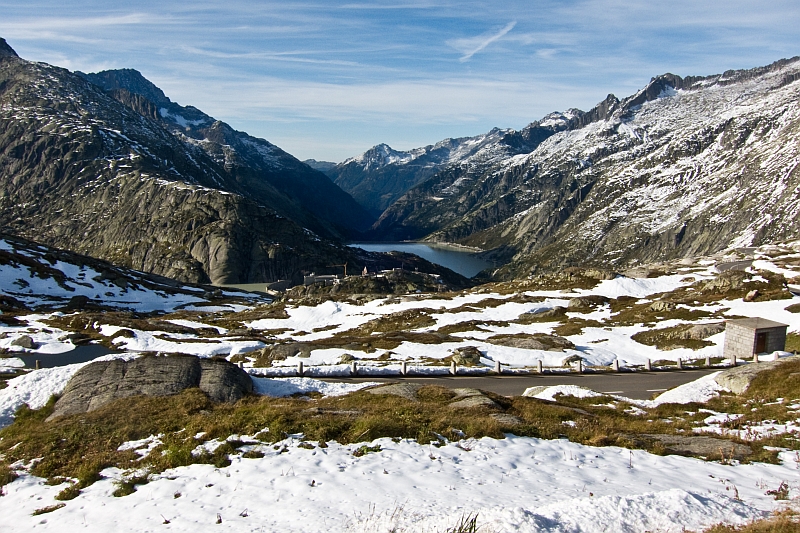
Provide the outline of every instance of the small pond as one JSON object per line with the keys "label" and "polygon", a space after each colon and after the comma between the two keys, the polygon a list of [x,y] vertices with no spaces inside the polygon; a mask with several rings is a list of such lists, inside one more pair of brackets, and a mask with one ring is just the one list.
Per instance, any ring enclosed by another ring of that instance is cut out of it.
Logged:
{"label": "small pond", "polygon": [[78,346],[70,351],[56,354],[36,353],[13,353],[12,355],[22,360],[27,368],[35,368],[35,362],[39,359],[41,368],[51,368],[86,362],[105,355],[118,352],[101,345],[92,344]]}

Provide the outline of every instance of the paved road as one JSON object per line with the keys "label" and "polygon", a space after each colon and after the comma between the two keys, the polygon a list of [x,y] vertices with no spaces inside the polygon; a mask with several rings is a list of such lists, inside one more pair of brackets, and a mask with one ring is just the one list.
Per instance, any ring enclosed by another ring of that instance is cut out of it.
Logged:
{"label": "paved road", "polygon": [[716,264],[715,267],[718,272],[722,272],[730,270],[738,270],[743,271],[747,269],[753,265],[753,260],[743,260],[741,261],[737,261],[721,263]]}
{"label": "paved road", "polygon": [[326,378],[324,381],[352,383],[372,381],[391,382],[401,381],[440,385],[452,388],[459,387],[477,388],[508,396],[521,395],[527,387],[567,384],[583,386],[600,392],[617,394],[636,399],[650,399],[653,395],[677,386],[698,379],[714,370],[696,370],[586,374],[552,374],[516,376],[461,376],[411,377],[407,378],[385,377],[343,378]]}

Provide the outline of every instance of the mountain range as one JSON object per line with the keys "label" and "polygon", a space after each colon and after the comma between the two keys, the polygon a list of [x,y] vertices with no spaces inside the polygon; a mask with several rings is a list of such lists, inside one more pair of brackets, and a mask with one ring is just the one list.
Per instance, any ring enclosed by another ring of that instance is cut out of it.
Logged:
{"label": "mountain range", "polygon": [[237,131],[192,107],[183,107],[169,100],[164,93],[133,69],[84,74],[21,59],[3,39],[0,48],[0,225],[6,232],[129,267],[191,282],[242,283],[302,277],[302,271],[348,262],[366,263],[365,255],[339,244],[342,238],[369,226],[374,219],[328,178],[267,141]]}
{"label": "mountain range", "polygon": [[[518,131],[496,128],[483,135],[453,139],[403,152],[382,144],[339,164],[313,160],[301,161],[267,141],[236,130],[195,108],[175,103],[136,70],[124,69],[85,74],[22,59],[0,38],[0,231],[123,266],[195,283],[243,283],[302,278],[303,271],[330,272],[342,267],[392,267],[413,262],[405,257],[370,254],[341,244],[348,239],[446,241],[476,248],[500,267],[490,275],[497,279],[515,278],[574,265],[617,268],[799,238],[800,187],[798,134],[800,127],[800,58],[780,60],[768,66],[708,76],[659,75],[637,93],[621,99],[611,94],[591,109],[554,112]],[[430,272],[442,270],[425,262],[416,262]]]}
{"label": "mountain range", "polygon": [[[479,248],[503,266],[494,276],[517,277],[571,265],[598,265],[620,268],[646,262],[710,254],[720,250],[800,238],[797,216],[800,209],[800,106],[800,57],[753,69],[730,71],[718,75],[684,77],[668,74],[654,77],[646,87],[623,99],[610,95],[588,112],[575,109],[550,114],[519,131],[494,130],[485,136],[456,140],[402,153],[382,144],[325,172],[370,210],[379,205],[388,190],[398,198],[385,209],[368,235],[375,240],[419,240],[456,243]],[[434,161],[439,145],[475,146],[474,150],[459,149]]]}

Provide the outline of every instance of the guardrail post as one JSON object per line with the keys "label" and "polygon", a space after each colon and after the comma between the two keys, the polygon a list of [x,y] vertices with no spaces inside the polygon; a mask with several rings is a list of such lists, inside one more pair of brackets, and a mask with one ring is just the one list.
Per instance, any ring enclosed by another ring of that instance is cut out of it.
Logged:
{"label": "guardrail post", "polygon": [[450,373],[454,376],[457,375],[457,368],[456,363],[455,361],[451,361]]}
{"label": "guardrail post", "polygon": [[677,358],[676,365],[678,370],[684,369],[683,368],[682,360],[681,358]]}
{"label": "guardrail post", "polygon": [[710,356],[706,356],[705,359],[705,367],[710,367],[711,365]]}
{"label": "guardrail post", "polygon": [[542,374],[543,372],[543,364],[542,360],[538,360],[537,363],[537,370],[538,374]]}
{"label": "guardrail post", "polygon": [[615,359],[612,364],[612,368],[614,372],[619,372],[620,368],[618,359]]}
{"label": "guardrail post", "polygon": [[651,371],[652,369],[652,364],[650,359],[648,358],[645,363],[645,370],[647,371]]}
{"label": "guardrail post", "polygon": [[578,373],[582,374],[584,370],[583,366],[583,362],[581,358],[578,362]]}
{"label": "guardrail post", "polygon": [[759,362],[759,358],[758,353],[754,353],[753,356],[752,362],[754,363],[758,363]]}
{"label": "guardrail post", "polygon": [[356,361],[352,361],[350,370],[351,376],[357,376],[358,374],[357,362]]}
{"label": "guardrail post", "polygon": [[737,361],[736,356],[734,353],[731,357],[731,366],[734,367],[737,365]]}
{"label": "guardrail post", "polygon": [[502,373],[502,370],[500,361],[495,361],[495,373],[499,375],[503,374]]}
{"label": "guardrail post", "polygon": [[406,376],[407,374],[407,363],[406,361],[402,361],[401,364],[401,375]]}
{"label": "guardrail post", "polygon": [[304,372],[303,363],[302,361],[299,361],[297,367],[297,372],[298,376],[302,377]]}
{"label": "guardrail post", "polygon": [[39,360],[35,360],[35,369],[37,370],[41,369],[41,361]]}

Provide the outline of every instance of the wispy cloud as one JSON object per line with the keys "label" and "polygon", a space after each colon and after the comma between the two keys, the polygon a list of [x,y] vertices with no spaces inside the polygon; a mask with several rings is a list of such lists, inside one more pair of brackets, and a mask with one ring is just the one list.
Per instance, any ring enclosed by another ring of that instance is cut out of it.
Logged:
{"label": "wispy cloud", "polygon": [[513,29],[516,25],[518,21],[512,21],[496,33],[484,34],[471,38],[456,39],[448,41],[447,44],[464,54],[460,59],[461,62],[465,62],[472,58],[477,53],[483,50],[491,44],[501,39]]}

